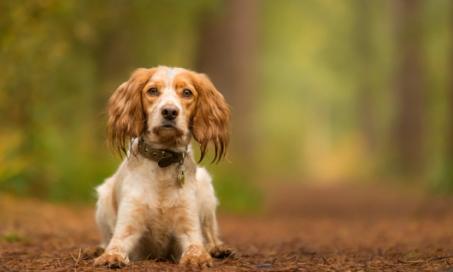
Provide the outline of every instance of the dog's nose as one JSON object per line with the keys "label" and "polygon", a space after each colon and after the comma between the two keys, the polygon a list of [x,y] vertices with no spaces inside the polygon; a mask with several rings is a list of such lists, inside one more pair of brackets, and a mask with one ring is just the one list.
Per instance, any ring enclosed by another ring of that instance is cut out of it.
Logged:
{"label": "dog's nose", "polygon": [[176,107],[172,106],[166,106],[166,107],[162,109],[161,113],[164,119],[168,120],[170,121],[175,119],[178,115],[179,111]]}

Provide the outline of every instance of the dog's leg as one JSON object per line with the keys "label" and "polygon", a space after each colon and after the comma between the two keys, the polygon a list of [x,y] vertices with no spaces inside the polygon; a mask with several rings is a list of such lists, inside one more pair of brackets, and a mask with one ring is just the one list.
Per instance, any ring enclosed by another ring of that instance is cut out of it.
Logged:
{"label": "dog's leg", "polygon": [[180,244],[182,254],[179,263],[183,265],[198,267],[202,268],[207,267],[212,265],[212,258],[206,250],[203,244],[202,232],[198,215],[195,205],[188,205],[184,210],[178,211],[182,213],[177,216],[178,225],[176,229],[176,236]]}
{"label": "dog's leg", "polygon": [[93,259],[100,256],[104,251],[106,247],[109,243],[112,236],[114,226],[116,219],[116,209],[117,211],[116,202],[116,196],[113,189],[114,189],[115,180],[113,179],[116,177],[112,177],[107,179],[104,184],[100,185],[97,189],[98,195],[98,200],[96,206],[96,210],[95,217],[96,221],[100,234],[101,238],[101,242],[98,246],[86,248],[84,248],[82,254],[84,259]]}
{"label": "dog's leg", "polygon": [[139,240],[142,236],[145,230],[144,217],[146,213],[146,206],[135,200],[123,199],[118,210],[117,220],[113,236],[110,241],[103,254],[95,260],[95,266],[106,266],[112,268],[119,268],[129,264],[129,256],[136,246]]}
{"label": "dog's leg", "polygon": [[207,249],[211,256],[217,258],[225,258],[234,255],[234,250],[224,245],[224,244],[219,238],[219,234],[217,221],[215,211],[215,207],[211,207],[212,209],[205,212],[202,222],[202,228],[205,241]]}
{"label": "dog's leg", "polygon": [[206,248],[210,251],[216,247],[217,246],[221,245],[222,243],[218,237],[218,226],[216,220],[215,211],[208,210],[210,211],[205,211],[202,221],[202,228],[204,237],[206,244]]}
{"label": "dog's leg", "polygon": [[233,254],[233,250],[225,246],[219,238],[218,226],[216,216],[216,210],[218,203],[212,184],[212,179],[208,172],[203,168],[197,168],[196,178],[198,186],[197,191],[199,206],[201,226],[206,249],[208,250],[212,257],[219,258],[224,258]]}
{"label": "dog's leg", "polygon": [[116,214],[117,210],[115,197],[116,197],[113,191],[114,185],[113,181],[107,180],[105,183],[97,188],[98,194],[98,200],[96,206],[96,212],[95,217],[97,225],[101,235],[101,242],[100,247],[104,249],[108,244],[112,236],[115,223],[116,219]]}

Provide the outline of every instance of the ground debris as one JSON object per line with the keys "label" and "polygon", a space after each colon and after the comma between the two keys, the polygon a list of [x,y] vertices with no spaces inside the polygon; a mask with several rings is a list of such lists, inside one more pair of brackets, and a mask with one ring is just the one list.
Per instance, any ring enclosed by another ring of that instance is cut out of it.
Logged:
{"label": "ground debris", "polygon": [[[436,203],[436,213],[431,213],[429,208],[430,200],[424,197],[421,205],[416,198],[405,194],[388,198],[381,191],[378,198],[373,197],[374,190],[364,188],[360,193],[361,197],[355,197],[349,188],[314,190],[305,188],[287,190],[286,196],[273,205],[269,213],[258,216],[220,216],[220,224],[224,241],[238,251],[235,257],[215,261],[214,266],[206,271],[361,271],[373,272],[382,271],[436,271],[453,272],[453,204],[433,199]],[[16,200],[8,199],[10,205],[5,205],[0,197],[0,206],[5,207],[0,212],[0,262],[0,271],[112,271],[107,269],[93,267],[93,257],[101,253],[96,247],[99,239],[94,222],[92,208],[58,206],[24,199]],[[172,262],[147,260],[134,263],[118,271],[181,271],[181,267]],[[366,210],[362,208],[372,205],[372,209]],[[291,196],[295,191],[298,196]],[[279,197],[269,196],[274,200]],[[335,196],[340,203],[334,201]],[[342,197],[348,201],[341,201]]]}

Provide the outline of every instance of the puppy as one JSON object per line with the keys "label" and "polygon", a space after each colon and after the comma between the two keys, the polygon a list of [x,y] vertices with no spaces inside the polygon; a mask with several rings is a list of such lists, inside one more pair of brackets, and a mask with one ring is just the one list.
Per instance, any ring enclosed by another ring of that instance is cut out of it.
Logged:
{"label": "puppy", "polygon": [[102,237],[101,247],[105,250],[95,261],[95,266],[105,266],[113,268],[125,266],[132,260],[151,258],[156,259],[171,259],[183,265],[202,267],[211,266],[213,257],[226,256],[232,252],[225,247],[219,238],[216,216],[217,201],[210,176],[204,168],[198,167],[195,161],[191,145],[192,137],[200,144],[200,162],[205,156],[209,144],[213,147],[214,155],[213,161],[217,162],[224,157],[229,139],[229,128],[230,110],[222,95],[205,75],[184,69],[161,66],[149,69],[141,68],[134,71],[129,80],[121,84],[110,98],[108,108],[108,137],[111,145],[125,157],[115,174],[97,188],[98,197],[96,213],[96,221]]}

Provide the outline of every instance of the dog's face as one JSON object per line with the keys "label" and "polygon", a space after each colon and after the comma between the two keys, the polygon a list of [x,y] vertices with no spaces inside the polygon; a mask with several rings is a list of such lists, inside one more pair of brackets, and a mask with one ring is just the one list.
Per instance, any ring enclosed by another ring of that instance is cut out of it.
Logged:
{"label": "dog's face", "polygon": [[197,91],[192,81],[189,73],[180,68],[173,68],[161,67],[154,72],[150,79],[145,85],[142,91],[142,98],[143,106],[147,120],[148,139],[153,143],[168,144],[176,143],[186,145],[190,136],[190,122],[193,115],[198,96]]}
{"label": "dog's face", "polygon": [[228,142],[229,109],[222,95],[217,90],[209,79],[204,75],[180,68],[159,67],[147,69],[140,68],[135,71],[127,82],[120,85],[110,99],[108,108],[109,118],[108,123],[109,139],[113,146],[124,153],[129,140],[134,137],[145,137],[152,144],[162,147],[182,147],[188,145],[192,136],[200,143],[201,153],[201,161],[205,155],[208,144],[212,142],[215,152],[214,161],[218,161],[224,156]]}

